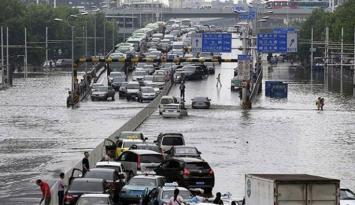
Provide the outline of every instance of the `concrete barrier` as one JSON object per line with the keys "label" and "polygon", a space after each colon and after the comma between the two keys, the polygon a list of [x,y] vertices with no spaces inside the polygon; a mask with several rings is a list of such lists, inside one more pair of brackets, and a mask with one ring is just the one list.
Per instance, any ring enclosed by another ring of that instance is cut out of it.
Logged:
{"label": "concrete barrier", "polygon": [[[168,94],[172,85],[171,86],[171,82],[167,82],[162,91],[155,99],[128,121],[121,127],[108,137],[112,139],[123,131],[134,131],[155,111],[158,106],[160,102],[161,97]],[[105,153],[104,142],[102,142],[95,148],[90,152],[89,163],[92,168],[97,162],[101,160]],[[58,205],[58,185],[56,181],[51,188],[52,197],[50,205]],[[81,159],[76,165],[65,172],[65,177],[64,181],[68,184],[69,178],[74,168],[81,169],[82,167]]]}

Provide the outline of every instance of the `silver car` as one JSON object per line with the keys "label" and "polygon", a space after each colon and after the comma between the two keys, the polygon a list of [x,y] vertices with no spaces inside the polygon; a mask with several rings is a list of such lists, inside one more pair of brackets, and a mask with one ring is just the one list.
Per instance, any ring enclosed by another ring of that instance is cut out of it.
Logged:
{"label": "silver car", "polygon": [[157,166],[158,167],[163,160],[163,156],[159,153],[154,151],[148,150],[128,150],[130,151],[123,152],[118,159],[118,160],[122,165],[125,171],[128,175],[129,180],[130,179],[134,176],[138,174],[142,174],[146,172],[150,172],[154,170]]}

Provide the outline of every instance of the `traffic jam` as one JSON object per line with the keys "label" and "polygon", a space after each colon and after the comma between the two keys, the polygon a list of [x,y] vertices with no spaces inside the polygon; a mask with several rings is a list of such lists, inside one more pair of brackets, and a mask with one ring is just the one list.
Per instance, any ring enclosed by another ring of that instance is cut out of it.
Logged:
{"label": "traffic jam", "polygon": [[[106,65],[107,71],[107,82],[102,80],[92,84],[91,89],[91,101],[97,101],[101,100],[108,101],[114,101],[118,93],[119,99],[126,99],[127,101],[148,102],[152,101],[160,93],[167,81],[179,83],[189,80],[200,80],[205,79],[210,75],[215,73],[215,66],[219,63],[211,62],[196,63],[186,62],[181,63],[147,62],[128,62],[124,63],[120,62],[113,62]],[[196,25],[192,26],[191,20],[187,19],[179,20],[173,19],[167,22],[159,22],[147,24],[146,27],[137,30],[124,42],[117,44],[109,56],[112,59],[132,59],[136,57],[147,58],[154,60],[184,58],[191,58],[195,57],[209,59],[220,57],[221,53],[191,53],[191,44],[192,36],[198,32],[218,32],[223,30],[215,26],[201,25]],[[184,111],[183,101],[179,98],[175,97],[170,99],[163,99],[160,113],[164,116],[168,116],[165,111],[168,106],[172,110],[180,109]],[[194,100],[200,101],[205,102],[205,98],[198,98]],[[168,101],[170,105],[165,105]]]}
{"label": "traffic jam", "polygon": [[[241,198],[234,198],[226,189],[224,193],[212,193],[215,185],[215,175],[213,167],[203,159],[203,155],[197,148],[186,143],[184,134],[176,132],[163,132],[149,139],[140,131],[125,131],[111,139],[105,139],[104,146],[106,154],[102,160],[93,165],[87,170],[74,169],[69,179],[69,185],[65,192],[63,204],[70,205],[103,204],[113,204],[128,205],[132,204],[149,205],[177,205],[198,204],[202,205],[213,204],[243,205],[306,204],[352,204],[345,199],[355,197],[355,195],[350,189],[341,189],[339,180],[309,175],[297,174],[245,174],[245,196]],[[133,63],[127,62],[113,62],[106,65],[107,71],[107,86],[103,83],[96,83],[92,85],[91,100],[115,100],[116,96],[127,101],[149,102],[155,99],[161,92],[168,81],[180,86],[189,80],[203,80],[214,74],[218,62],[183,63],[141,62]],[[167,22],[150,23],[143,28],[136,30],[125,42],[118,44],[110,55],[112,59],[143,57],[154,59],[199,58],[221,58],[221,53],[192,53],[192,37],[195,33],[204,32],[224,32],[222,28],[211,25],[192,25],[191,20],[187,19],[182,20],[172,19]],[[162,96],[158,108],[158,112],[160,116],[178,118],[189,115],[185,106],[184,93],[179,96]],[[211,101],[208,97],[197,96],[192,99],[191,107],[207,109],[211,107]],[[241,86],[235,68],[234,77],[231,81],[231,90],[239,90]]]}
{"label": "traffic jam", "polygon": [[[174,196],[175,189],[179,190],[184,202],[196,203],[210,200],[207,196],[212,196],[212,192],[215,182],[213,170],[208,163],[202,158],[201,153],[196,147],[186,145],[183,134],[179,133],[160,133],[153,142],[149,142],[142,132],[130,132],[126,131],[119,134],[115,140],[105,139],[105,145],[106,155],[102,161],[97,162],[94,168],[90,168],[86,173],[78,169],[74,169],[69,180],[69,186],[65,194],[64,203],[72,205],[95,204],[145,204],[158,205],[168,204],[170,198]],[[77,175],[81,177],[73,177]]]}

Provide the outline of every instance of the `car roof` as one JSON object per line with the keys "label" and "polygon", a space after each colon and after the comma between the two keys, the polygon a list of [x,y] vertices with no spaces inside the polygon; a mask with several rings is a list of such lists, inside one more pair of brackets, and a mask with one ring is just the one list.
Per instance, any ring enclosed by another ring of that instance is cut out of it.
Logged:
{"label": "car roof", "polygon": [[164,176],[154,175],[137,175],[132,178],[141,178],[156,179],[161,178]]}
{"label": "car roof", "polygon": [[104,172],[114,172],[115,170],[114,169],[106,168],[91,168],[89,172],[97,171]]}
{"label": "car roof", "polygon": [[181,191],[183,190],[190,191],[184,187],[170,186],[163,186],[162,189],[164,191],[168,190],[172,190],[179,189]]}
{"label": "car roof", "polygon": [[78,182],[103,182],[104,180],[103,179],[93,178],[76,178],[72,181],[75,182],[73,181]]}
{"label": "car roof", "polygon": [[183,137],[183,134],[181,133],[172,133],[174,132],[170,133],[169,132],[165,133],[161,133],[158,135],[162,136],[169,135],[174,135]]}
{"label": "car roof", "polygon": [[121,162],[109,161],[100,161],[96,163],[96,166],[108,166],[106,165],[111,166],[115,166],[119,167],[122,166]]}
{"label": "car roof", "polygon": [[139,82],[134,81],[130,81],[130,82],[127,83],[130,84],[138,84],[139,86]]}
{"label": "car roof", "polygon": [[138,149],[136,150],[129,150],[129,152],[132,152],[139,155],[152,154],[162,155],[159,153],[154,151],[148,150],[142,150]]}
{"label": "car roof", "polygon": [[111,196],[108,194],[84,194],[79,198],[108,198]]}
{"label": "car roof", "polygon": [[171,158],[179,161],[187,162],[185,163],[194,162],[205,162],[204,160],[196,158],[186,157],[175,157],[177,158],[173,157],[175,158]]}
{"label": "car roof", "polygon": [[122,131],[121,134],[142,134],[142,132],[136,131]]}
{"label": "car roof", "polygon": [[143,140],[139,139],[122,139],[119,141],[126,142],[143,142]]}
{"label": "car roof", "polygon": [[174,148],[193,148],[198,149],[196,147],[192,146],[178,145],[176,146],[171,147]]}

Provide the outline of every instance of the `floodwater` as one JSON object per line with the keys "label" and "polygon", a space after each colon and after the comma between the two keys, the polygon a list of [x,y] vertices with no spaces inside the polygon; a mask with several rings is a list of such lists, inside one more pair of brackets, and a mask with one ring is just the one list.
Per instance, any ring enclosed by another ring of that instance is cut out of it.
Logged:
{"label": "floodwater", "polygon": [[[346,95],[328,90],[338,90],[339,84],[338,80],[330,81],[325,87],[322,73],[314,73],[311,79],[309,71],[290,69],[287,64],[281,64],[276,68],[264,68],[264,79],[282,80],[290,83],[288,99],[279,100],[266,98],[263,93],[250,111],[240,111],[239,93],[230,91],[230,81],[236,64],[226,63],[216,68],[216,74],[203,81],[187,82],[186,87],[187,104],[193,96],[209,96],[212,100],[213,108],[209,110],[189,110],[189,116],[182,119],[162,119],[156,112],[139,128],[149,136],[155,136],[161,132],[180,132],[184,134],[188,144],[196,146],[203,154],[203,158],[207,160],[215,171],[216,179],[215,191],[230,192],[238,198],[244,194],[244,174],[249,173],[306,173],[341,179],[342,186],[355,189],[355,175],[353,171],[355,167],[354,147],[355,139],[354,122],[355,101],[348,93],[352,91],[351,80],[345,77],[344,90]],[[40,193],[39,188],[32,182],[39,177],[52,182],[56,178],[59,172],[67,170],[82,158],[82,152],[93,148],[122,125],[145,105],[133,102],[127,103],[124,99],[113,102],[93,102],[89,101],[82,103],[78,109],[66,109],[65,104],[67,89],[70,85],[70,75],[55,74],[28,79],[14,79],[15,86],[9,89],[0,91],[0,179],[0,204],[38,204]],[[315,99],[319,96],[325,97],[325,112],[315,110]],[[216,88],[217,73],[221,73],[222,87]],[[171,95],[180,95],[177,85],[171,90]],[[239,51],[234,51],[231,56],[235,58]]]}
{"label": "floodwater", "polygon": [[[156,112],[138,129],[147,134],[156,136],[161,132],[183,132],[187,144],[195,146],[202,152],[202,157],[209,162],[215,173],[216,181],[214,192],[231,192],[235,198],[241,198],[244,194],[244,180],[245,174],[252,173],[302,173],[337,178],[341,180],[341,186],[355,190],[355,148],[355,116],[355,100],[352,96],[352,79],[348,76],[344,78],[344,94],[340,94],[331,90],[339,90],[340,85],[339,76],[335,80],[323,83],[324,72],[313,72],[312,77],[309,70],[290,68],[288,63],[280,63],[278,67],[270,68],[264,67],[264,80],[281,80],[289,83],[287,99],[271,99],[264,96],[264,91],[259,97],[252,110],[244,111],[240,109],[239,93],[230,91],[230,80],[233,76],[233,69],[237,64],[225,64],[216,69],[216,74],[203,81],[186,81],[186,99],[187,105],[191,104],[191,98],[198,96],[207,96],[212,99],[212,108],[208,110],[188,110],[188,116],[181,119],[164,119]],[[316,111],[315,101],[318,96],[325,97],[325,111]],[[222,88],[216,88],[216,76],[221,72]],[[180,92],[177,85],[171,91],[171,95],[179,96]]]}
{"label": "floodwater", "polygon": [[79,161],[83,156],[83,151],[91,150],[137,113],[145,105],[120,99],[116,95],[116,102],[93,102],[89,101],[81,103],[79,109],[66,109],[66,103],[67,89],[70,85],[70,75],[64,75],[56,74],[28,79],[15,79],[13,88],[0,91],[0,179],[0,204],[38,204],[40,195],[39,188],[32,182],[40,177],[51,182],[56,178],[61,171],[67,170]]}

